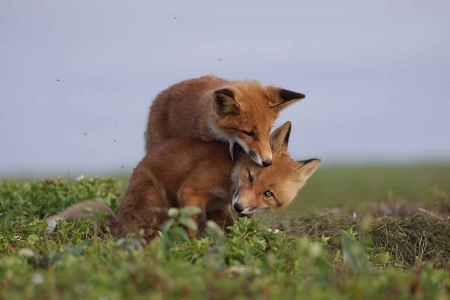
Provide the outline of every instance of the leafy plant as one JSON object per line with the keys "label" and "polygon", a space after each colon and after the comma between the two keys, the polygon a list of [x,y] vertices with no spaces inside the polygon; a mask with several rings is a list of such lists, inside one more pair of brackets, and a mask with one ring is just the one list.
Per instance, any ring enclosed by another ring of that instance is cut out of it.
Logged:
{"label": "leafy plant", "polygon": [[[269,225],[265,220],[241,218],[225,233],[212,221],[208,222],[205,235],[197,239],[188,239],[186,229],[197,230],[191,217],[200,212],[198,208],[172,209],[168,211],[168,219],[161,228],[160,237],[147,244],[143,244],[139,235],[124,239],[115,239],[106,231],[99,230],[101,221],[83,220],[59,223],[57,231],[49,235],[44,234],[44,218],[48,213],[39,205],[48,201],[48,206],[64,207],[85,199],[85,195],[97,195],[99,201],[112,202],[113,208],[121,192],[114,180],[106,179],[81,179],[68,187],[57,179],[44,185],[44,181],[20,184],[9,181],[0,183],[0,200],[5,210],[0,217],[0,299],[59,299],[80,298],[84,299],[201,298],[231,298],[386,299],[446,299],[450,290],[450,267],[444,257],[449,258],[445,232],[449,227],[448,221],[415,218],[408,220],[381,218],[366,220],[335,216],[310,214],[299,219]],[[399,257],[406,257],[422,248],[421,261],[402,260],[408,265],[395,265]],[[406,241],[408,248],[395,242]],[[429,249],[436,251],[431,256]]]}

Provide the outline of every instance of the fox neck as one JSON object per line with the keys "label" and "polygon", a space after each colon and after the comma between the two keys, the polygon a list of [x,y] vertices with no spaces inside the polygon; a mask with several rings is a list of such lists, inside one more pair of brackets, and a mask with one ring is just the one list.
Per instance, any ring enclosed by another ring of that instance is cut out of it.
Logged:
{"label": "fox neck", "polygon": [[[234,143],[236,143],[240,145],[244,151],[244,152],[248,154],[249,153],[249,149],[248,147],[243,141],[236,137],[225,133],[218,128],[216,124],[217,120],[217,116],[215,114],[211,114],[209,119],[208,122],[208,127],[213,135],[215,140],[226,142],[229,144],[229,149],[231,157],[233,157],[233,147]],[[261,165],[261,164],[260,160],[255,162]]]}
{"label": "fox neck", "polygon": [[216,124],[217,120],[216,122],[217,117],[215,116],[211,117],[210,117],[208,121],[208,128],[215,138],[215,140],[217,140],[225,142],[229,142],[229,143],[233,142],[234,138],[231,136],[225,133],[218,128]]}
{"label": "fox neck", "polygon": [[208,127],[213,136],[214,136],[214,140],[218,140],[229,144],[229,149],[230,155],[233,159],[233,146],[236,141],[234,137],[227,134],[222,131],[218,128],[216,124],[217,120],[217,116],[212,112],[208,120]]}

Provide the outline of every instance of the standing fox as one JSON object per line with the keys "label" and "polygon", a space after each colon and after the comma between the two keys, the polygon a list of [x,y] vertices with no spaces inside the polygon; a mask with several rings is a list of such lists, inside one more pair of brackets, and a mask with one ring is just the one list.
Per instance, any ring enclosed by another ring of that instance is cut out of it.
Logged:
{"label": "standing fox", "polygon": [[298,93],[270,85],[264,86],[255,81],[229,81],[213,76],[205,76],[200,78],[187,80],[175,84],[160,93],[156,98],[150,108],[149,117],[145,135],[147,154],[156,145],[163,141],[176,137],[195,137],[207,141],[224,141],[229,143],[229,148],[233,161],[233,143],[238,143],[251,158],[256,163],[261,166],[269,166],[272,162],[272,153],[269,143],[269,135],[274,122],[280,111],[292,103],[305,98],[303,94]]}
{"label": "standing fox", "polygon": [[[231,209],[240,215],[251,216],[259,209],[281,209],[287,206],[320,164],[320,159],[311,159],[304,161],[294,161],[287,152],[287,148],[291,127],[290,122],[286,122],[270,135],[269,146],[273,154],[271,166],[263,167],[257,165],[246,155],[233,155],[237,159],[234,164],[230,157],[228,146],[220,142],[206,142],[196,138],[177,138],[166,141],[152,148],[141,161],[133,173],[126,193],[121,205],[119,218],[115,217],[111,210],[105,205],[90,201],[83,202],[47,219],[48,226],[55,225],[57,219],[71,220],[81,216],[83,207],[95,208],[108,212],[110,216],[107,221],[107,226],[111,226],[111,232],[117,236],[124,236],[138,228],[145,228],[148,220],[153,219],[160,225],[167,217],[166,210],[171,207],[197,206],[204,212],[194,217],[198,227],[198,232],[189,232],[189,237],[194,237],[205,229],[207,219],[213,220],[223,228],[233,224]],[[239,146],[235,145],[234,152],[238,152]]]}

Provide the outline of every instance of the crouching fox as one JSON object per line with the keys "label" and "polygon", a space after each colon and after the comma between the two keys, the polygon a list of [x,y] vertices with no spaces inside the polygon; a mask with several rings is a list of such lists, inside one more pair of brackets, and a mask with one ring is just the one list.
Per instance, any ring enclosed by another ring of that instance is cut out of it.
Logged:
{"label": "crouching fox", "polygon": [[151,219],[160,225],[167,217],[167,209],[173,207],[198,206],[203,212],[192,217],[200,229],[196,232],[188,232],[190,237],[195,237],[205,229],[207,220],[214,220],[222,229],[233,224],[232,210],[242,216],[251,216],[259,209],[282,209],[289,204],[320,164],[320,159],[310,159],[302,161],[294,161],[287,152],[291,123],[287,121],[270,135],[269,143],[273,156],[271,165],[266,167],[257,166],[247,155],[239,155],[239,146],[235,144],[234,149],[236,161],[231,160],[228,147],[224,142],[206,142],[196,138],[177,138],[166,141],[152,148],[140,162],[131,177],[129,185],[121,205],[118,217],[105,205],[90,201],[78,204],[48,219],[48,223],[53,226],[57,219],[72,220],[80,216],[83,207],[90,207],[109,212],[106,226],[111,226],[111,232],[117,236],[125,236],[138,228],[145,228]]}

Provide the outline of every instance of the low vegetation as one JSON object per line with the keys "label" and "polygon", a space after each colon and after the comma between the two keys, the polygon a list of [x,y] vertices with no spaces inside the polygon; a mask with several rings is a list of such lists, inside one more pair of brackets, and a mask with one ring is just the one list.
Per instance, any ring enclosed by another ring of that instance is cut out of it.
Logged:
{"label": "low vegetation", "polygon": [[[449,299],[450,287],[450,222],[446,214],[433,210],[432,200],[428,201],[423,209],[412,212],[410,216],[374,216],[372,207],[359,206],[355,211],[347,208],[312,211],[295,216],[266,214],[250,219],[240,218],[227,235],[213,223],[209,223],[205,237],[189,241],[180,225],[193,226],[186,217],[197,212],[196,208],[173,209],[169,212],[170,218],[160,229],[158,238],[148,244],[139,234],[123,239],[115,239],[100,222],[89,221],[59,222],[56,232],[46,235],[46,217],[72,204],[88,199],[101,201],[109,205],[116,211],[123,192],[122,182],[110,177],[100,178],[81,178],[71,181],[60,178],[23,182],[7,180],[0,182],[0,299],[101,299],[208,298],[218,299],[243,298],[386,299]],[[445,188],[434,187],[433,198],[443,206],[449,199]]]}

